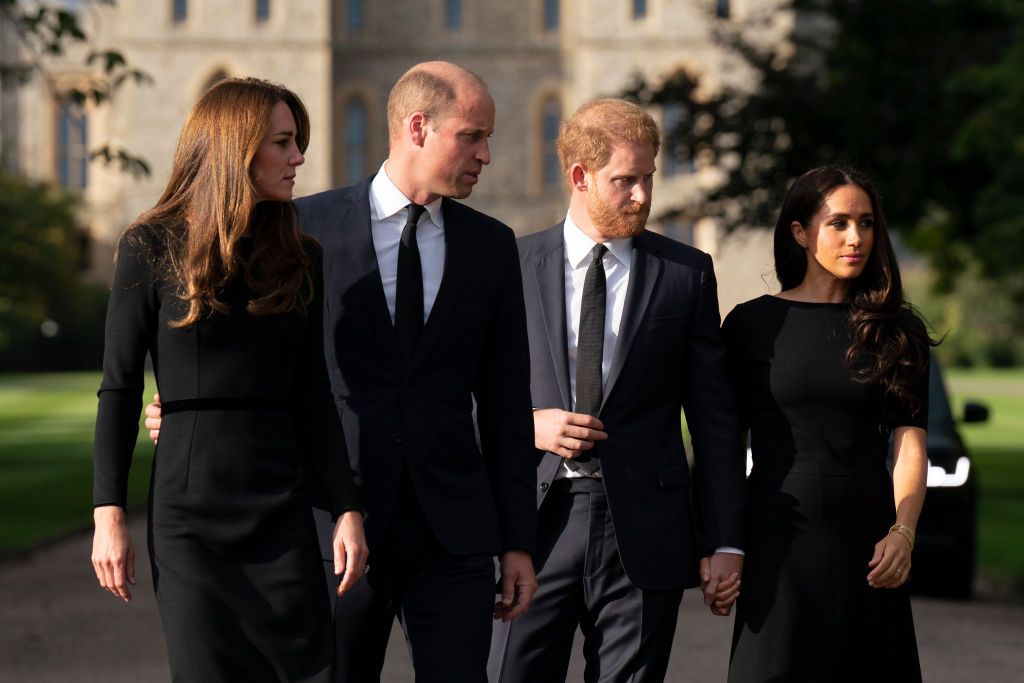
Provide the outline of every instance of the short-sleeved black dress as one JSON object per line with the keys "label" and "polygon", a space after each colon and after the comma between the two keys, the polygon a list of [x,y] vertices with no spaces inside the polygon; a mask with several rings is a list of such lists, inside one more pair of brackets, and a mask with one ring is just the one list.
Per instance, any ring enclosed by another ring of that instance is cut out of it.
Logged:
{"label": "short-sleeved black dress", "polygon": [[[723,323],[723,334],[736,378],[743,426],[749,428],[754,465],[748,480],[748,538],[741,593],[736,612],[729,681],[818,681],[921,680],[910,600],[905,589],[871,589],[866,580],[875,544],[884,537],[895,520],[893,485],[886,464],[889,434],[880,427],[878,390],[855,382],[843,359],[850,344],[847,305],[803,303],[767,295],[738,306]],[[893,426],[926,426],[927,375],[917,392],[922,404],[916,415],[898,415]]]}
{"label": "short-sleeved black dress", "polygon": [[107,317],[102,386],[100,390],[94,454],[94,503],[125,506],[127,478],[141,410],[146,353],[151,353],[164,416],[152,474],[149,508],[149,550],[157,599],[166,638],[172,678],[184,681],[328,681],[331,673],[333,653],[328,594],[311,512],[311,501],[336,513],[358,507],[339,420],[331,394],[323,355],[321,257],[315,243],[307,246],[314,294],[305,314],[254,316],[245,311],[251,294],[242,275],[227,285],[218,297],[231,307],[228,314],[213,313],[185,330],[167,325],[186,311],[170,283],[156,275],[163,241],[154,228],[132,228],[121,240]]}

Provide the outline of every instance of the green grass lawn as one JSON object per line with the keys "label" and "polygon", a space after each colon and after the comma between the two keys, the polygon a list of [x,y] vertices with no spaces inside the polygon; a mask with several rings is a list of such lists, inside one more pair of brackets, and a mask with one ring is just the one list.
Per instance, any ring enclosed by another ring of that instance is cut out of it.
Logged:
{"label": "green grass lawn", "polygon": [[[100,379],[98,372],[11,375],[0,376],[0,520],[0,557],[7,556],[41,542],[90,525],[92,517],[92,441],[97,402],[96,393]],[[137,507],[145,502],[153,449],[140,430],[140,439],[130,477],[129,504]]]}
{"label": "green grass lawn", "polygon": [[[0,520],[0,558],[91,524],[91,448],[99,373],[61,373],[0,376]],[[957,411],[968,398],[985,401],[993,413],[989,423],[962,426],[962,433],[970,448],[980,480],[979,563],[983,569],[1024,586],[1024,543],[1019,539],[1024,529],[1024,371],[954,371],[946,374]],[[141,514],[146,495],[153,450],[142,429],[130,480],[129,503]]]}
{"label": "green grass lawn", "polygon": [[1024,588],[1024,542],[1020,539],[1024,528],[1024,370],[998,371],[991,370],[947,372],[947,382],[954,401],[954,409],[961,412],[965,400],[976,400],[987,404],[991,411],[990,420],[986,423],[961,425],[961,433],[969,448],[979,477],[979,565],[986,571]]}

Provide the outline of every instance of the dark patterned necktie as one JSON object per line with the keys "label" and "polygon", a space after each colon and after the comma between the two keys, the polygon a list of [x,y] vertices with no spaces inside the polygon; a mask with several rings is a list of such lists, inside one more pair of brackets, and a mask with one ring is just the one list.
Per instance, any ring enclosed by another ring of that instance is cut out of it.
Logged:
{"label": "dark patterned necktie", "polygon": [[410,360],[424,326],[423,289],[422,267],[416,238],[417,224],[425,210],[425,206],[410,204],[406,223],[401,236],[398,255],[395,313],[395,326],[399,344],[406,361]]}
{"label": "dark patterned necktie", "polygon": [[[606,308],[606,279],[602,256],[607,252],[607,246],[598,243],[592,251],[592,261],[586,273],[583,289],[576,357],[576,399],[575,412],[597,417],[603,397],[602,369]],[[583,474],[592,475],[599,469],[599,463],[592,449],[573,459],[566,460],[568,467]]]}

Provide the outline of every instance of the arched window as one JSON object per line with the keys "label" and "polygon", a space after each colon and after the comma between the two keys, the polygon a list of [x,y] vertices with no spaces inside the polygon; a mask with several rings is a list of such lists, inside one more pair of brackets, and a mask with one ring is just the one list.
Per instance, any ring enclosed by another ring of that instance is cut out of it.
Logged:
{"label": "arched window", "polygon": [[632,15],[634,19],[641,19],[647,16],[647,4],[646,0],[632,0]]}
{"label": "arched window", "polygon": [[351,98],[347,104],[345,110],[345,170],[348,182],[353,183],[367,175],[368,148],[367,117],[366,105],[360,98]]}
{"label": "arched window", "polygon": [[716,18],[728,19],[731,13],[731,9],[729,0],[716,0]]}
{"label": "arched window", "polygon": [[541,182],[544,188],[561,185],[561,169],[556,147],[556,141],[561,120],[561,106],[557,96],[551,96],[546,99],[541,110],[540,130],[541,134],[540,142],[541,146]]}
{"label": "arched window", "polygon": [[461,0],[445,0],[445,14],[444,19],[446,28],[453,30],[461,29],[462,23],[462,4]]}
{"label": "arched window", "polygon": [[559,27],[560,17],[560,0],[543,0],[543,26],[545,30],[554,30]]}
{"label": "arched window", "polygon": [[223,69],[218,69],[209,77],[201,91],[201,95],[218,83],[228,78],[229,74]]}
{"label": "arched window", "polygon": [[84,190],[88,181],[88,173],[89,157],[87,145],[88,135],[88,121],[84,112],[75,105],[68,105],[58,108],[57,119],[56,171],[58,183],[67,189]]}
{"label": "arched window", "polygon": [[187,0],[172,0],[172,19],[174,23],[182,23],[187,19],[188,11],[188,5]]}
{"label": "arched window", "polygon": [[666,103],[662,109],[662,126],[664,137],[662,148],[662,160],[659,165],[665,176],[672,176],[682,173],[693,173],[694,167],[692,159],[682,159],[679,154],[678,146],[675,142],[678,127],[688,113],[684,104],[678,103]]}
{"label": "arched window", "polygon": [[365,26],[365,8],[363,0],[347,0],[346,9],[346,22],[348,31],[355,33],[361,32]]}
{"label": "arched window", "polygon": [[260,23],[266,22],[270,17],[270,0],[255,0],[255,17],[257,22]]}

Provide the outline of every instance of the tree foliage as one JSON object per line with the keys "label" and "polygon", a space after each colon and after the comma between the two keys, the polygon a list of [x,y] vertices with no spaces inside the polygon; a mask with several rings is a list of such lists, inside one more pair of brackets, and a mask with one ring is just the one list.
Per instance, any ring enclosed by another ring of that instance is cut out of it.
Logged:
{"label": "tree foliage", "polygon": [[0,370],[67,369],[98,366],[100,360],[102,320],[106,288],[80,282],[85,244],[75,216],[76,199],[53,186],[0,174],[0,216],[4,217],[0,237]]}
{"label": "tree foliage", "polygon": [[[81,107],[91,102],[96,105],[108,103],[123,84],[130,81],[143,86],[153,81],[146,72],[131,66],[120,51],[112,49],[89,50],[82,61],[93,71],[89,79],[69,85],[59,84],[50,73],[48,60],[65,56],[72,45],[84,45],[88,43],[88,37],[81,24],[78,13],[60,5],[41,2],[20,2],[16,0],[0,0],[0,14],[14,28],[23,49],[14,62],[0,64],[0,81],[22,85],[34,78],[42,79],[55,98],[65,106]],[[149,175],[149,166],[145,160],[131,154],[128,150],[104,143],[90,152],[90,158],[99,160],[106,164],[116,163],[121,170],[136,176]],[[116,0],[91,0],[94,4],[113,6]]]}
{"label": "tree foliage", "polygon": [[656,90],[640,83],[631,93],[651,104],[681,103],[688,114],[668,137],[667,152],[716,164],[728,171],[726,181],[708,195],[703,205],[684,210],[719,217],[727,227],[771,225],[791,180],[816,165],[838,161],[858,166],[878,179],[889,223],[932,258],[942,283],[949,284],[971,262],[979,263],[985,276],[1003,279],[1021,296],[1024,284],[1015,278],[1024,255],[1024,215],[1024,30],[1024,6],[1015,0],[938,0],[925,4],[897,0],[792,0],[797,19],[792,37],[795,53],[783,60],[777,46],[761,47],[748,42],[740,32],[720,24],[715,37],[721,45],[742,55],[760,82],[754,92],[726,88],[710,97],[697,97],[700,76],[681,73]]}

